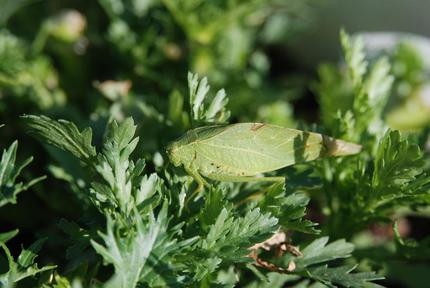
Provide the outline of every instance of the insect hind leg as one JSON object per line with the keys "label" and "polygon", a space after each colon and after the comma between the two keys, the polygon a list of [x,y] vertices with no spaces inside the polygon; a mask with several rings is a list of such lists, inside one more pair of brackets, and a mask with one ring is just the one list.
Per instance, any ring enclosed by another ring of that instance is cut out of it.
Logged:
{"label": "insect hind leg", "polygon": [[215,180],[225,182],[284,182],[286,178],[281,176],[267,177],[245,176],[222,175],[214,174],[210,174],[206,176],[213,180]]}
{"label": "insect hind leg", "polygon": [[208,187],[210,186],[208,182],[200,175],[198,171],[188,167],[184,167],[188,174],[190,174],[194,179],[197,183],[198,186],[197,187],[193,193],[188,197],[187,203],[196,196],[202,192],[205,186]]}

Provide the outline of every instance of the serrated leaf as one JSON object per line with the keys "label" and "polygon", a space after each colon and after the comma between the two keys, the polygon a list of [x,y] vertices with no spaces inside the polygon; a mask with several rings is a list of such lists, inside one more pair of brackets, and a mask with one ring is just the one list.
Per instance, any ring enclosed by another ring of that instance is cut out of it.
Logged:
{"label": "serrated leaf", "polygon": [[247,212],[243,217],[235,217],[225,208],[223,208],[216,219],[215,223],[209,227],[207,236],[198,243],[202,249],[220,256],[221,255],[228,259],[235,258],[237,262],[245,259],[237,258],[248,254],[247,248],[255,244],[267,239],[270,235],[276,231],[278,220],[267,213],[265,214],[261,213],[259,208],[256,208]]}
{"label": "serrated leaf", "polygon": [[30,128],[32,133],[47,143],[63,150],[71,153],[80,159],[87,162],[96,155],[95,147],[91,145],[92,139],[92,130],[89,128],[84,129],[81,133],[74,123],[64,120],[53,120],[45,116],[26,115],[21,117],[23,117]]}
{"label": "serrated leaf", "polygon": [[[346,64],[348,69],[346,74],[332,66],[326,65],[321,66],[319,71],[320,79],[320,83],[315,86],[318,93],[321,105],[321,112],[326,129],[330,129],[335,136],[352,141],[362,141],[365,134],[376,135],[383,132],[386,128],[383,121],[383,113],[387,104],[389,93],[395,79],[391,74],[391,66],[387,58],[382,57],[367,71],[368,62],[365,59],[363,41],[360,36],[352,38],[343,30],[341,30],[340,37]],[[338,114],[349,118],[351,119],[339,119]],[[346,114],[353,112],[350,116]]]}
{"label": "serrated leaf", "polygon": [[307,277],[330,287],[338,287],[335,285],[340,285],[344,287],[378,287],[378,285],[370,282],[376,280],[385,279],[373,272],[367,272],[351,273],[356,267],[356,265],[343,265],[336,267],[329,267],[327,263],[336,260],[350,257],[354,249],[354,245],[345,241],[344,239],[340,239],[328,244],[329,237],[321,237],[313,241],[301,250],[302,256],[293,256],[289,254],[284,255],[282,260],[283,266],[287,267],[291,262],[295,263],[295,269],[289,273]]}
{"label": "serrated leaf", "polygon": [[279,223],[283,228],[285,230],[294,230],[309,233],[320,233],[315,227],[317,224],[309,220],[304,219],[306,212],[306,208],[309,202],[309,198],[303,193],[295,193],[287,194],[283,183],[278,183],[272,185],[264,194],[264,196],[261,200],[259,206],[265,211],[267,211],[279,219]]}
{"label": "serrated leaf", "polygon": [[167,210],[168,205],[167,201],[164,201],[163,206],[157,218],[160,229],[147,263],[144,267],[141,274],[141,282],[145,283],[149,286],[183,286],[184,278],[184,270],[188,269],[190,265],[184,263],[185,259],[189,258],[190,254],[189,254],[194,244],[199,240],[198,236],[193,237],[181,240],[181,236],[183,232],[181,229],[185,223],[180,223],[172,227],[168,226],[169,220]]}
{"label": "serrated leaf", "polygon": [[[366,92],[370,107],[382,109],[386,105],[388,95],[391,89],[394,79],[394,77],[390,75],[390,71],[391,67],[387,58],[380,58],[374,65],[371,70],[364,84],[364,88]],[[381,110],[376,112],[381,113]]]}
{"label": "serrated leaf", "polygon": [[189,72],[188,77],[189,95],[191,111],[191,118],[196,121],[204,122],[209,123],[222,123],[226,122],[230,115],[230,113],[226,108],[228,101],[224,88],[218,91],[213,99],[212,99],[207,95],[210,90],[206,76],[200,80],[197,74],[193,74]]}
{"label": "serrated leaf", "polygon": [[224,199],[224,192],[218,189],[212,188],[208,191],[205,201],[205,204],[201,211],[199,215],[200,222],[204,229],[205,229],[209,226],[214,224],[218,216],[224,208],[228,207],[227,203]]}
{"label": "serrated leaf", "polygon": [[91,192],[94,198],[94,203],[103,213],[112,214],[111,208],[119,208],[123,216],[128,217],[135,206],[140,204],[147,195],[143,194],[149,191],[144,190],[151,187],[145,187],[147,178],[139,182],[140,176],[145,166],[144,160],[140,159],[135,163],[129,159],[131,154],[135,149],[140,138],[134,136],[136,127],[132,118],[127,118],[125,121],[119,124],[115,120],[111,123],[104,143],[102,152],[98,155],[95,168],[102,179],[92,183],[92,188]]}
{"label": "serrated leaf", "polygon": [[142,271],[147,259],[150,254],[160,229],[160,223],[152,217],[149,217],[149,222],[146,226],[143,222],[140,215],[136,213],[134,219],[135,223],[133,229],[130,229],[126,235],[122,235],[116,232],[118,228],[110,217],[108,217],[107,228],[106,234],[100,233],[101,237],[105,243],[105,247],[91,239],[91,243],[96,252],[102,256],[106,264],[113,264],[115,269],[115,273],[111,280],[108,282],[106,287],[115,287],[122,288],[135,287],[139,281]]}
{"label": "serrated leaf", "polygon": [[345,241],[344,239],[337,240],[327,245],[329,238],[327,237],[321,237],[323,238],[316,239],[302,250],[303,258],[298,258],[296,263],[298,267],[306,267],[312,265],[326,262],[341,258],[345,258],[350,257],[354,249],[354,245]]}
{"label": "serrated leaf", "polygon": [[369,211],[385,206],[384,208],[391,207],[398,205],[403,202],[407,203],[412,200],[420,201],[420,195],[425,196],[429,196],[430,178],[424,171],[424,160],[419,147],[415,144],[410,144],[408,140],[403,140],[399,131],[387,131],[381,140],[376,153],[376,157],[374,163],[374,171],[371,180],[371,191],[368,191],[366,201],[367,201],[366,210]]}
{"label": "serrated leaf", "polygon": [[192,114],[194,120],[198,120],[204,108],[204,102],[206,95],[209,91],[210,88],[207,83],[208,82],[206,76],[199,81],[197,74],[188,73],[188,81],[190,97],[190,104],[192,108]]}
{"label": "serrated leaf", "polygon": [[334,268],[328,268],[326,265],[315,268],[312,268],[307,271],[308,275],[312,278],[330,287],[339,287],[336,285],[340,285],[343,287],[355,287],[359,288],[370,287],[383,287],[370,281],[381,280],[385,278],[377,275],[373,272],[367,272],[351,273],[356,267],[356,265],[347,265]]}
{"label": "serrated leaf", "polygon": [[142,178],[140,186],[136,193],[135,200],[136,198],[136,205],[138,205],[144,201],[150,199],[160,188],[160,186],[162,181],[158,176],[156,173],[152,173],[149,177],[146,175]]}
{"label": "serrated leaf", "polygon": [[131,142],[134,137],[137,125],[134,125],[134,122],[132,118],[128,118],[119,124],[115,121],[112,122],[109,131],[109,135],[106,140],[106,141],[114,143],[117,147],[117,149],[121,150],[125,148]]}
{"label": "serrated leaf", "polygon": [[343,30],[341,30],[340,35],[341,42],[345,57],[346,62],[354,87],[356,87],[362,83],[364,74],[366,73],[368,64],[365,58],[363,40],[359,37],[353,40],[351,40],[350,36]]}
{"label": "serrated leaf", "polygon": [[194,277],[195,281],[200,281],[207,275],[215,272],[218,267],[222,262],[222,259],[221,259],[217,257],[212,257],[214,258],[209,258],[203,259],[197,263],[196,264],[195,269],[196,273]]}
{"label": "serrated leaf", "polygon": [[[335,65],[323,64],[318,67],[318,75],[319,81],[314,85],[314,89],[318,95],[318,100],[320,107],[321,119],[325,129],[330,130],[332,134],[331,135],[347,140],[353,140],[348,138],[342,138],[342,134],[335,132],[339,132],[338,126],[339,124],[335,117],[339,114],[343,115],[353,108],[354,96],[351,92],[351,85],[344,75]],[[355,132],[354,130],[350,130],[349,133]]]}
{"label": "serrated leaf", "polygon": [[23,249],[20,254],[18,258],[17,262],[20,267],[25,269],[34,264],[34,261],[37,256],[37,254],[40,250],[43,244],[46,242],[47,238],[43,238],[38,240],[34,243],[27,249]]}
{"label": "serrated leaf", "polygon": [[8,261],[8,268],[6,273],[0,275],[0,287],[14,287],[16,283],[28,277],[34,276],[39,273],[56,268],[56,266],[45,266],[40,268],[34,263],[34,259],[38,256],[36,253],[40,250],[41,246],[45,240],[41,240],[37,241],[32,245],[27,250],[23,249],[18,258],[18,262],[15,261],[9,250],[6,245],[2,242],[0,242],[0,245],[5,253]]}
{"label": "serrated leaf", "polygon": [[368,133],[373,135],[381,133],[386,129],[382,121],[383,117],[383,112],[388,100],[389,93],[391,89],[394,79],[390,74],[391,66],[386,58],[380,58],[373,66],[369,74],[366,78],[363,84],[359,86],[359,90],[355,98],[353,106],[356,120],[356,129],[359,131],[367,131]]}
{"label": "serrated leaf", "polygon": [[[216,119],[217,115],[223,118],[228,118],[229,116],[229,112],[227,111],[225,112],[225,106],[227,105],[229,100],[224,89],[220,89],[222,90],[219,90],[210,104],[210,105],[205,114],[205,118],[208,119]],[[227,113],[228,114],[220,116],[223,113]]]}
{"label": "serrated leaf", "polygon": [[16,140],[9,148],[4,150],[1,157],[0,164],[0,207],[9,203],[15,204],[17,194],[28,189],[28,188],[46,178],[44,176],[32,180],[27,183],[21,183],[23,182],[16,183],[16,179],[20,174],[23,169],[31,163],[33,158],[31,157],[27,159],[20,164],[16,164],[16,156],[18,143]]}

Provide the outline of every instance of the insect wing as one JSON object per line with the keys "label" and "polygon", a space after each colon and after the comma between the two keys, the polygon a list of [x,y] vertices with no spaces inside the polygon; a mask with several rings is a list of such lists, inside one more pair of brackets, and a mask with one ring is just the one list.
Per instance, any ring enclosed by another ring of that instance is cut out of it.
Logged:
{"label": "insect wing", "polygon": [[222,166],[231,173],[239,175],[253,175],[278,169],[295,163],[314,159],[320,156],[323,147],[322,142],[322,135],[314,133],[309,133],[293,129],[289,129],[274,125],[266,125],[258,123],[242,123],[223,127],[223,131],[201,140],[199,139],[196,149],[208,160]]}

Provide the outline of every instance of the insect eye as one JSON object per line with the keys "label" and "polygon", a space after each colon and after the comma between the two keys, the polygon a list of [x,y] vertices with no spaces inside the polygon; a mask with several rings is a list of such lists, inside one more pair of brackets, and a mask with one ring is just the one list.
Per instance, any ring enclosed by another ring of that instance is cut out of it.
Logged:
{"label": "insect eye", "polygon": [[174,142],[169,143],[166,147],[166,152],[167,154],[171,154],[174,153],[177,148],[177,147]]}

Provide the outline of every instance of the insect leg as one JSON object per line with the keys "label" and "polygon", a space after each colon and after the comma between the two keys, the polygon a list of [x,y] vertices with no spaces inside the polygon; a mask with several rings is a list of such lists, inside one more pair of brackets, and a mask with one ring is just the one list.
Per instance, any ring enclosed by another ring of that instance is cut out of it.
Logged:
{"label": "insect leg", "polygon": [[246,177],[247,179],[246,183],[247,182],[283,182],[285,181],[285,177],[279,176],[275,176],[273,177]]}
{"label": "insect leg", "polygon": [[198,171],[193,169],[189,167],[184,167],[187,173],[191,175],[195,180],[201,189],[199,190],[203,189],[204,186],[209,186],[208,182],[200,175]]}
{"label": "insect leg", "polygon": [[188,173],[194,178],[198,185],[198,187],[192,193],[185,202],[185,205],[188,206],[188,204],[194,197],[202,192],[204,187],[205,186],[209,187],[209,185],[207,181],[200,175],[198,171],[193,169],[189,167],[184,167],[187,172]]}
{"label": "insect leg", "polygon": [[240,176],[224,175],[209,174],[207,177],[214,180],[226,182],[281,182],[285,181],[285,177],[280,176],[276,177],[265,177],[245,176]]}

